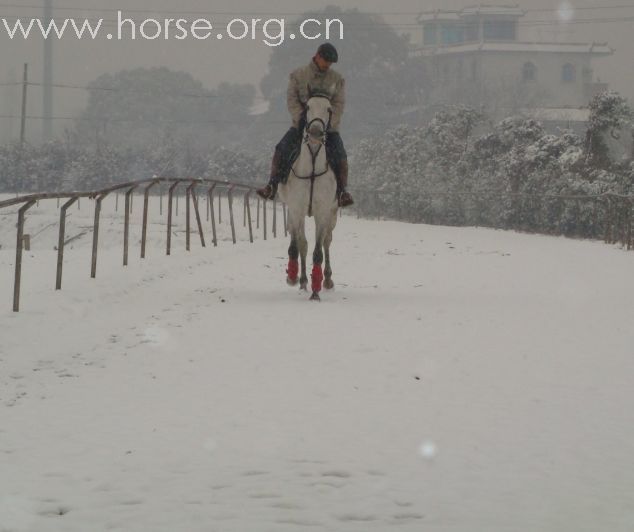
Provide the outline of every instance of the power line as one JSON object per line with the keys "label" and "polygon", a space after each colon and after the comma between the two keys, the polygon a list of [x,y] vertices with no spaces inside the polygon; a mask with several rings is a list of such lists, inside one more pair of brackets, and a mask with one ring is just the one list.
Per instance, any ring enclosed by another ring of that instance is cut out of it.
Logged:
{"label": "power line", "polygon": [[[93,8],[78,6],[56,6],[54,10],[61,11],[102,12],[106,13],[110,12],[159,14],[186,15],[289,15],[301,16],[315,14],[309,11],[213,11],[206,10],[152,9],[129,8],[124,9],[116,8]],[[395,16],[408,16],[424,14],[459,14],[464,10],[449,10],[441,9],[436,11],[395,11],[351,12],[334,13],[337,15],[346,16],[384,15]],[[603,6],[588,6],[572,7],[570,11],[581,11],[623,9],[634,8],[634,3],[628,4],[619,4]],[[0,7],[12,8],[31,9],[39,10],[44,6],[36,4],[22,4],[0,3]],[[518,8],[524,12],[560,12],[563,8]]]}
{"label": "power line", "polygon": [[[151,91],[139,89],[130,89],[113,87],[95,86],[89,86],[62,84],[50,84],[49,86],[56,88],[94,91],[137,93],[147,95]],[[163,97],[168,96],[189,98],[210,99],[233,98],[237,97],[235,95],[187,93],[183,92],[168,92],[166,93],[156,94]],[[42,83],[28,82],[27,85],[32,86],[43,87],[48,85]],[[251,99],[255,100],[268,101],[266,98],[255,96]],[[17,85],[22,83],[14,83]]]}
{"label": "power line", "polygon": [[[53,88],[70,89],[93,91],[119,92],[130,93],[135,93],[148,95],[149,91],[140,89],[131,89],[111,87],[74,85],[66,84],[47,84],[35,82],[27,82],[26,86],[44,87],[49,86]],[[215,99],[234,98],[237,96],[230,94],[213,94],[181,93],[170,92],[158,94],[156,96],[167,97],[165,96],[202,99]],[[22,86],[24,82],[12,82],[10,83],[0,83],[0,86]],[[264,101],[269,101],[265,97],[255,96],[251,100]]]}
{"label": "power line", "polygon": [[[219,124],[244,125],[252,125],[256,120],[245,121],[225,120],[218,119],[201,121],[183,120],[152,120],[133,118],[81,117],[59,116],[54,116],[50,119],[56,120],[79,121],[83,121],[105,123],[121,123],[140,122],[144,124],[162,125],[163,124],[185,124],[196,125]],[[38,116],[34,115],[27,115],[25,118],[29,120],[48,120],[49,117]],[[22,117],[15,115],[0,115],[1,119],[18,119]],[[266,123],[275,124],[289,124],[288,120],[284,121],[269,121]]]}
{"label": "power line", "polygon": [[[576,18],[568,20],[553,19],[543,20],[532,20],[516,21],[518,27],[557,26],[567,26],[579,24],[600,24],[629,23],[634,21],[634,16],[628,16],[626,17],[596,17]],[[422,23],[416,22],[412,22],[408,23],[404,22],[396,23],[380,22],[372,23],[347,23],[342,19],[344,29],[348,28],[359,29],[371,29],[388,27],[398,30],[422,29]],[[86,18],[81,20],[90,23],[95,30],[100,23],[100,28],[119,28],[119,24],[117,20],[111,19],[92,19]],[[212,21],[215,27],[228,25],[230,21],[228,20],[224,21]],[[11,15],[11,21],[6,17],[4,17],[8,24],[15,22],[22,17]],[[64,35],[71,38],[80,38],[73,32],[66,31]],[[129,19],[134,23],[139,25],[146,21],[146,19]],[[457,25],[468,26],[469,22],[457,21]],[[152,39],[152,41],[166,41],[175,39],[161,39],[159,35],[159,39]],[[35,37],[42,36],[36,32],[31,34]]]}
{"label": "power line", "polygon": [[[245,15],[249,16],[254,15],[284,15],[295,16],[312,15],[316,11],[220,11],[198,10],[185,10],[175,9],[171,10],[159,9],[139,9],[132,8],[128,9],[112,8],[90,8],[75,6],[56,6],[55,9],[59,11],[100,12],[109,13],[116,13],[120,11],[123,13],[152,14],[183,15],[221,15],[225,16],[236,15]],[[403,16],[420,14],[420,10],[413,12],[361,12],[357,13],[349,12],[333,13],[333,15],[349,16],[380,15],[403,15]],[[42,5],[33,5],[7,4],[1,3],[0,7],[5,8],[41,9]],[[329,13],[324,12],[325,16]]]}
{"label": "power line", "polygon": [[[616,9],[629,9],[634,8],[634,3],[622,4],[603,6],[600,7],[596,6],[579,6],[581,7],[572,6],[568,9],[560,7],[558,8],[518,8],[520,11],[528,13],[551,12],[557,13],[562,12],[589,11],[595,10],[600,11]],[[449,10],[441,9],[437,11],[432,10],[430,11],[419,12],[418,14],[432,15],[437,13],[440,14],[459,14],[465,12],[462,10]]]}
{"label": "power line", "polygon": [[[94,118],[86,117],[52,116],[51,120],[79,121],[94,122],[111,124],[122,123],[129,123],[133,122],[151,125],[163,125],[176,124],[199,125],[224,124],[231,125],[243,125],[248,126],[256,123],[258,117],[253,117],[253,119],[248,121],[225,120],[217,119],[200,121],[184,120],[166,120],[162,121],[132,118],[116,118],[98,117]],[[386,122],[364,121],[358,121],[366,125],[383,126],[389,126],[394,124]],[[267,120],[266,124],[286,125],[290,125],[290,120]],[[32,115],[28,115],[24,117],[28,120],[40,120],[49,119],[47,117]],[[0,115],[0,119],[18,119],[22,117],[15,115]]]}

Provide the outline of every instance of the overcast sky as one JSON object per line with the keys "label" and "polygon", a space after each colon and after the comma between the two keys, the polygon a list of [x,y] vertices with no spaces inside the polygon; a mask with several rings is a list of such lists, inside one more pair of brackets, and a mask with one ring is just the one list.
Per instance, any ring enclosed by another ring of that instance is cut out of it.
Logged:
{"label": "overcast sky", "polygon": [[[224,40],[150,41],[97,41],[68,39],[61,43],[55,42],[55,83],[85,84],[105,72],[113,72],[123,68],[161,65],[187,71],[211,87],[223,81],[258,83],[266,71],[270,48],[261,42]],[[333,3],[345,8],[356,7],[366,11],[385,13],[386,21],[401,25],[414,24],[416,12],[442,8],[449,9],[475,5],[471,0],[395,0],[388,3],[383,0],[340,0],[336,2],[312,2],[304,0],[276,0],[274,8],[249,0],[214,1],[204,0],[135,0],[128,2],[101,0],[53,0],[56,7],[81,7],[81,9],[55,11],[55,17],[101,17],[113,20],[117,17],[113,12],[93,12],[88,9],[148,10],[130,15],[140,20],[150,17],[164,19],[170,11],[192,20],[198,16],[186,12],[197,11],[209,13],[206,17],[221,23],[234,17],[290,17],[305,9],[321,8]],[[613,57],[597,59],[594,63],[596,75],[627,96],[634,100],[634,75],[632,71],[634,40],[633,23],[625,18],[634,16],[634,0],[573,0],[558,2],[543,0],[517,1],[524,10],[551,9],[544,12],[531,11],[523,21],[539,21],[557,19],[558,13],[554,9],[564,6],[563,14],[570,12],[565,4],[571,4],[577,18],[612,19],[608,22],[578,23],[566,25],[522,26],[521,39],[526,40],[555,40],[608,42],[616,51]],[[23,62],[29,62],[32,81],[42,80],[42,39],[12,41],[3,35],[0,39],[0,84],[20,77]],[[28,7],[39,4],[41,0],[0,0],[0,17],[20,16],[28,18],[41,15],[41,10]],[[66,90],[56,94],[56,115],[75,114],[86,94]],[[39,112],[41,96],[34,87],[30,110],[32,114]],[[9,102],[14,106],[15,95],[0,90],[0,104]],[[345,58],[341,58],[340,69],[345,74]],[[630,3],[632,8],[612,8]],[[6,7],[21,3],[25,7]],[[489,0],[488,4],[499,3]]]}

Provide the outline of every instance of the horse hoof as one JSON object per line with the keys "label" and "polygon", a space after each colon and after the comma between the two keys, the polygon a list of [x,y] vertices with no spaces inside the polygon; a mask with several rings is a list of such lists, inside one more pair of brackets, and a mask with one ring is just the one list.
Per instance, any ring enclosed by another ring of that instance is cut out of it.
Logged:
{"label": "horse hoof", "polygon": [[318,293],[316,292],[314,292],[310,298],[311,301],[321,301],[321,299]]}
{"label": "horse hoof", "polygon": [[331,280],[333,279],[325,279],[323,284],[325,289],[327,290],[331,290],[334,289],[334,282]]}
{"label": "horse hoof", "polygon": [[302,281],[300,284],[300,290],[307,291],[307,287],[308,283],[307,281]]}
{"label": "horse hoof", "polygon": [[287,283],[288,285],[293,287],[297,285],[298,283],[298,279],[295,279],[287,278]]}

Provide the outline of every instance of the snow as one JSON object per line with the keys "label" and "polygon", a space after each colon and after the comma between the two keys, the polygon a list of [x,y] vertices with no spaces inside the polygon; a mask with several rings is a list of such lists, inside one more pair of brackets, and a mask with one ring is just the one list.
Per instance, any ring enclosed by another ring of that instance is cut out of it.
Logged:
{"label": "snow", "polygon": [[[25,252],[21,313],[11,313],[15,221],[5,208],[0,219],[0,532],[166,531],[465,531],[483,530],[542,531],[630,531],[634,522],[634,402],[633,371],[634,254],[601,243],[474,228],[454,228],[360,220],[344,215],[336,229],[332,252],[336,290],[317,303],[284,283],[287,241],[282,237],[248,243],[237,201],[239,244],[232,246],[225,208],[218,247],[202,249],[194,234],[191,254],[184,250],[182,202],[171,257],[164,257],[165,223],[153,199],[147,259],[139,261],[139,225],[132,230],[129,268],[122,268],[122,215],[111,199],[104,201],[97,280],[89,279],[92,203],[85,200],[69,212],[67,238],[89,231],[66,248],[63,291],[54,292],[56,224],[57,213],[54,200],[28,212],[26,232],[32,235],[32,251]],[[133,221],[140,220],[140,198],[135,199]]]}

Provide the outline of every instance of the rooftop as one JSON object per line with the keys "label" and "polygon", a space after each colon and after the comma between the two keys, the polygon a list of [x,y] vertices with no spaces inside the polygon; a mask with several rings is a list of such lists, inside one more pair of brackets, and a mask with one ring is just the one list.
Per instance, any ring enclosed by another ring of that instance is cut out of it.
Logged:
{"label": "rooftop", "polygon": [[474,42],[472,43],[463,43],[452,45],[444,45],[438,48],[426,47],[420,48],[412,52],[412,56],[423,56],[457,54],[479,52],[503,52],[507,53],[518,52],[577,53],[600,55],[611,55],[615,51],[605,43],[573,43],[521,42]]}
{"label": "rooftop", "polygon": [[479,5],[475,6],[466,7],[460,10],[439,10],[424,12],[417,17],[417,22],[423,22],[436,20],[447,21],[456,21],[468,18],[481,16],[494,17],[514,17],[518,18],[523,16],[527,13],[516,5]]}

